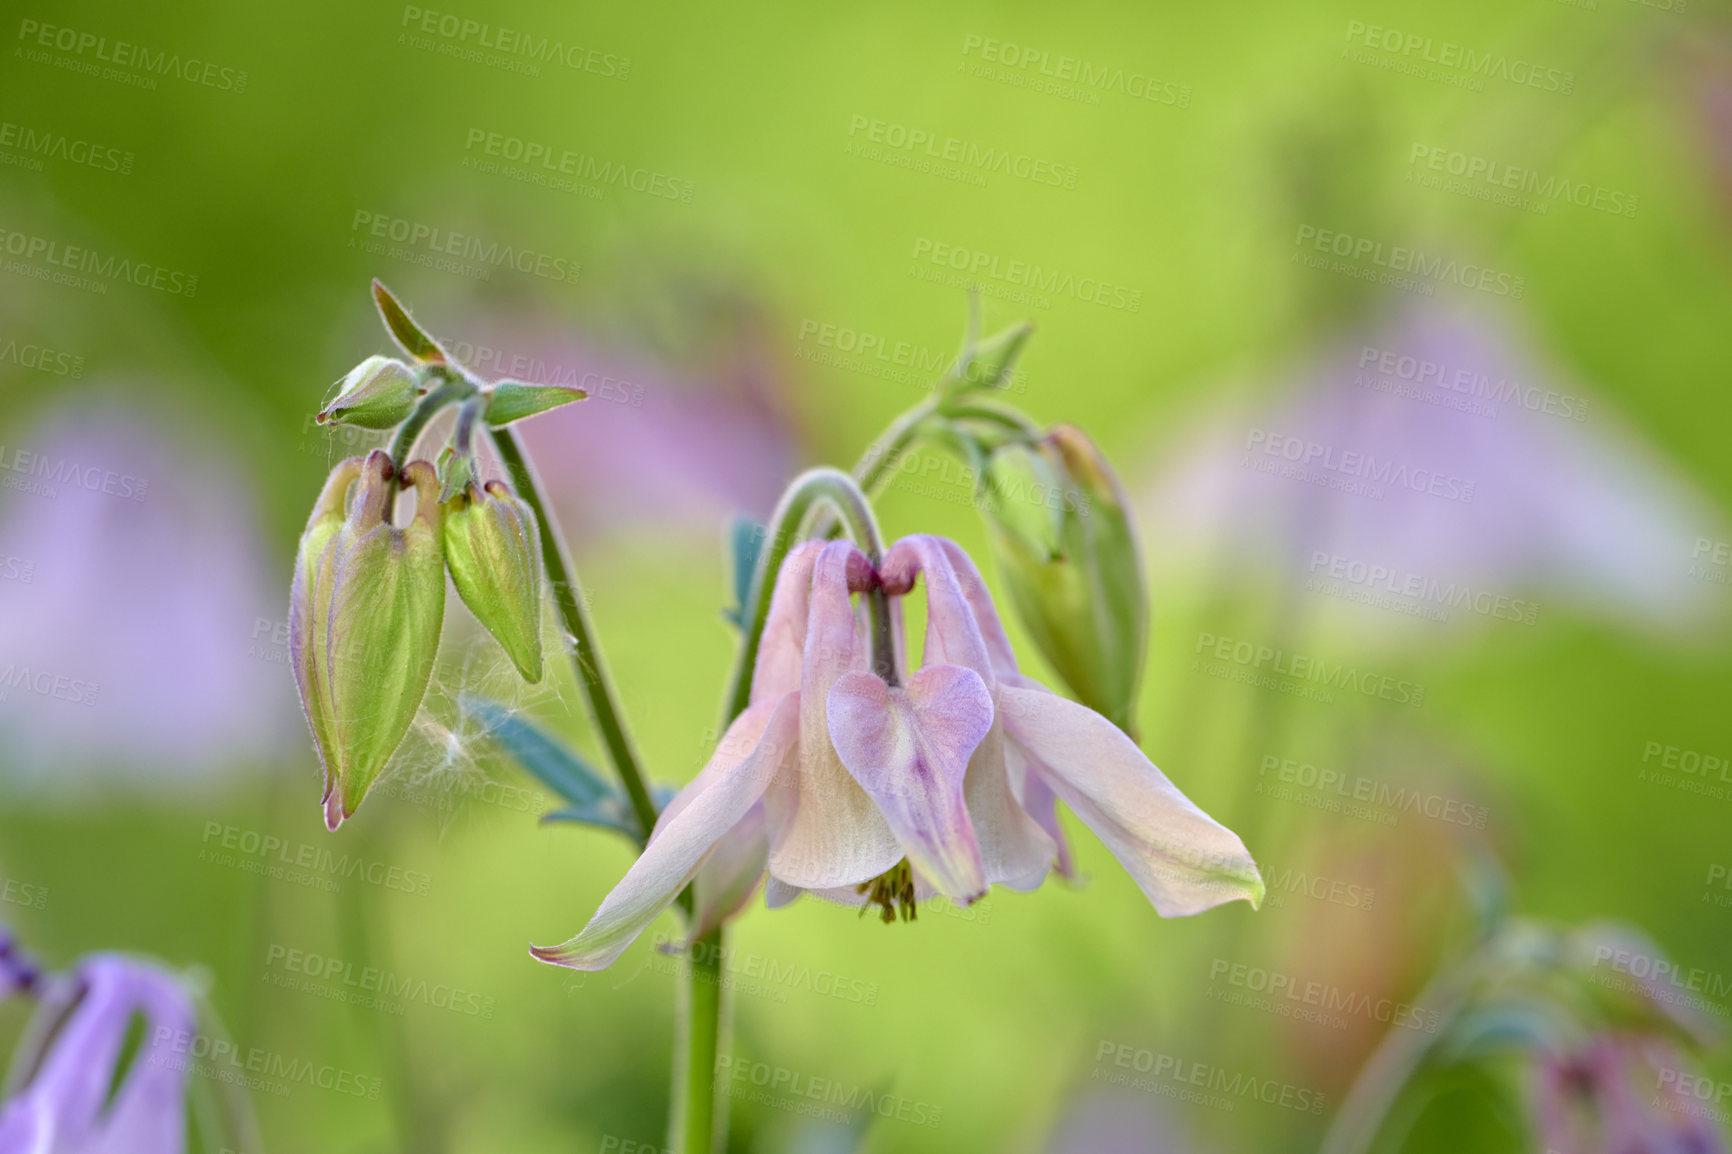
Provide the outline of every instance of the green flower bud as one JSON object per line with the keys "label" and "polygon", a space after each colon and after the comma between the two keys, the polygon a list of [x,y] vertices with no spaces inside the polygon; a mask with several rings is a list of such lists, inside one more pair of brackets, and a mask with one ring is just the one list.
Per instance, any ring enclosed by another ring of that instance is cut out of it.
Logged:
{"label": "green flower bud", "polygon": [[1130,733],[1147,642],[1148,606],[1140,553],[1125,494],[1115,474],[1089,438],[1074,426],[1058,425],[1033,446],[1008,445],[994,452],[983,477],[983,510],[996,562],[1020,621],[1045,658],[1078,698]]}
{"label": "green flower bud", "polygon": [[485,419],[489,425],[496,428],[587,397],[586,391],[580,388],[546,385],[537,385],[511,380],[501,380],[488,387]]}
{"label": "green flower bud", "polygon": [[445,504],[443,536],[444,555],[456,589],[473,614],[500,643],[526,682],[537,683],[542,677],[542,553],[537,519],[531,506],[516,496],[504,482],[492,479],[480,490],[472,483]]}
{"label": "green flower bud", "polygon": [[[436,475],[432,466],[421,460],[404,467],[400,482],[416,490],[416,513],[408,526],[399,530],[388,519],[397,492],[390,455],[377,449],[366,458],[345,460],[336,467],[320,496],[299,547],[290,608],[291,658],[303,706],[325,769],[324,805],[330,830],[355,813],[366,792],[401,743],[427,690],[438,647],[445,594]],[[359,481],[346,515],[343,508],[350,484]]]}
{"label": "green flower bud", "polygon": [[368,357],[341,381],[337,396],[315,417],[319,424],[335,423],[353,425],[369,429],[389,429],[403,422],[414,408],[419,392],[415,375],[405,363],[383,356]]}

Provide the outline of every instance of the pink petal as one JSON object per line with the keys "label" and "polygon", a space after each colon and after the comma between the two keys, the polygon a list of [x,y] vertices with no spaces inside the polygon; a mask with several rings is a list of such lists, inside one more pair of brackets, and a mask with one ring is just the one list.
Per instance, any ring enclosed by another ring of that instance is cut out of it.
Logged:
{"label": "pink petal", "polygon": [[710,784],[690,799],[665,826],[659,823],[656,835],[581,933],[562,945],[530,951],[541,960],[582,970],[600,970],[611,964],[694,878],[711,850],[758,803],[771,779],[794,751],[798,717],[798,698],[792,694],[777,704],[761,738],[750,754],[730,771],[712,775]]}
{"label": "pink petal", "polygon": [[831,742],[825,704],[833,684],[844,674],[866,668],[869,653],[850,602],[850,588],[862,588],[872,580],[871,564],[851,544],[841,541],[825,544],[815,565],[802,666],[799,757],[781,773],[766,797],[771,842],[770,873],[788,884],[813,890],[856,884],[878,876],[901,859],[904,853],[879,809],[844,768]]}
{"label": "pink petal", "polygon": [[796,546],[786,555],[775,579],[774,590],[762,633],[752,684],[750,699],[755,702],[798,690],[800,685],[812,573],[824,543],[809,540]]}
{"label": "pink petal", "polygon": [[914,535],[901,539],[889,550],[881,567],[881,578],[887,591],[904,594],[912,588],[916,573],[925,576],[927,625],[923,663],[927,665],[958,665],[975,671],[991,686],[995,677],[992,656],[978,624],[974,610],[940,538],[928,535]]}
{"label": "pink petal", "polygon": [[1007,776],[1007,756],[1013,746],[1005,738],[1003,724],[997,718],[969,761],[964,789],[967,808],[972,820],[987,881],[1024,891],[1039,888],[1059,851],[1054,839],[1018,802]]}
{"label": "pink petal", "polygon": [[1047,692],[1007,685],[998,688],[999,714],[1011,739],[1028,755],[1053,791],[1097,834],[1137,882],[1162,916],[1188,916],[1241,897],[1259,906],[1265,889],[1254,862],[1238,837],[1205,814],[1183,795],[1114,724],[1090,709]]}
{"label": "pink petal", "polygon": [[891,688],[870,672],[853,672],[839,679],[830,693],[827,711],[831,736],[844,765],[875,802],[914,867],[960,905],[970,903],[986,892],[986,875],[962,788],[970,758],[992,726],[992,701],[984,683],[973,670],[951,665],[928,665],[910,678],[907,688]]}

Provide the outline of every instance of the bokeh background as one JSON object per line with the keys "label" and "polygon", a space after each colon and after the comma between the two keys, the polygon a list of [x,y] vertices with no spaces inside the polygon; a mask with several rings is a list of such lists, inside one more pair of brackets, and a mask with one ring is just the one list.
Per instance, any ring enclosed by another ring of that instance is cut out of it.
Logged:
{"label": "bokeh background", "polygon": [[[1732,24],[1700,0],[1308,5],[553,5],[521,0],[446,9],[315,1],[301,6],[6,4],[0,47],[0,919],[51,965],[103,947],[144,952],[197,975],[239,1044],[350,1072],[342,1090],[265,1079],[250,1094],[272,1152],[618,1150],[661,1146],[679,964],[642,939],[611,971],[586,977],[535,963],[526,948],[575,933],[630,861],[623,841],[537,817],[556,803],[493,751],[454,705],[463,690],[497,697],[594,750],[569,679],[528,694],[453,600],[436,691],[386,784],[337,836],[321,829],[318,770],[284,658],[293,544],[329,465],[376,442],[311,423],[333,380],[386,343],[366,293],[378,275],[482,373],[585,385],[593,396],[530,427],[639,742],[658,781],[683,783],[707,758],[732,649],[725,539],[734,513],[763,517],[798,467],[849,463],[940,374],[960,339],[975,284],[985,327],[1037,323],[1007,400],[1091,431],[1133,494],[1151,583],[1152,638],[1139,714],[1142,746],[1195,801],[1244,836],[1272,883],[1269,903],[1163,922],[1088,831],[1069,819],[1085,879],[889,927],[811,902],[746,915],[733,930],[730,1059],[907,1099],[907,1112],[851,1127],[803,1114],[788,1091],[732,1101],[728,1149],[1310,1151],[1387,1024],[1358,1012],[1315,1023],[1235,1003],[1265,971],[1404,1002],[1468,942],[1486,901],[1564,925],[1611,917],[1640,927],[1703,981],[1711,1019],[1732,1014],[1732,726],[1727,722],[1732,290]],[[1434,1090],[1405,1139],[1410,1150],[1527,1149],[1520,1100],[1467,1075]],[[888,534],[941,532],[986,555],[970,477],[941,453],[909,459],[879,503]],[[1146,1052],[1303,1090],[1305,1108],[1112,1085],[1121,1054]],[[1446,481],[1370,495],[1278,472],[1292,445],[1377,454]],[[1375,672],[1410,702],[1325,693],[1232,656],[1239,642]],[[374,1006],[292,988],[305,958],[333,959],[332,988],[372,966],[429,992]],[[98,59],[120,40],[187,61],[176,75]],[[1428,800],[1344,807],[1333,784],[1364,780]],[[527,256],[504,264],[437,253],[456,233]],[[567,63],[525,56],[515,35],[565,44]],[[27,1015],[0,1005],[0,1048]],[[1732,1080],[1732,1057],[1709,1051],[1703,1070]]]}

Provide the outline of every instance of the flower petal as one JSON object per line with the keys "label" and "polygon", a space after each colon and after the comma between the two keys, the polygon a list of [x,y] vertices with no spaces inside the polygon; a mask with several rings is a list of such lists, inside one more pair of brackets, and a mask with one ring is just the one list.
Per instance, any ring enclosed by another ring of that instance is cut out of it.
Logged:
{"label": "flower petal", "polygon": [[1006,773],[1021,806],[1049,837],[1055,846],[1054,870],[1067,881],[1075,877],[1074,860],[1056,813],[1056,796],[1044,778],[1033,766],[1024,751],[1013,742],[1005,741]]}
{"label": "flower petal", "polygon": [[693,879],[718,840],[735,828],[762,796],[770,780],[793,751],[797,733],[798,698],[790,695],[778,703],[755,749],[729,772],[718,775],[662,827],[622,880],[606,898],[583,931],[562,946],[531,949],[539,960],[583,970],[599,970],[611,964]]}
{"label": "flower petal", "polygon": [[838,680],[830,693],[827,711],[831,736],[843,764],[874,801],[895,834],[911,864],[958,904],[968,904],[986,892],[986,877],[963,789],[970,758],[992,726],[992,699],[983,681],[973,670],[953,665],[927,665],[910,679],[906,688],[892,688],[872,673],[853,672]]}
{"label": "flower petal", "polygon": [[795,546],[785,557],[777,574],[770,607],[765,619],[754,670],[750,699],[755,702],[799,690],[813,569],[825,543],[817,541],[807,541]]}
{"label": "flower petal", "polygon": [[1188,916],[1241,897],[1259,906],[1265,890],[1254,861],[1237,836],[1209,817],[1183,795],[1113,723],[1086,707],[1041,690],[1001,684],[997,694],[1000,715],[1010,736],[1032,759],[1053,791],[1097,834],[1129,872],[1162,916]]}
{"label": "flower petal", "polygon": [[799,756],[781,772],[765,799],[770,829],[769,873],[789,884],[811,890],[853,885],[876,877],[900,860],[904,852],[878,808],[842,765],[830,738],[825,706],[831,688],[844,673],[867,668],[868,652],[851,605],[850,588],[863,588],[873,577],[866,557],[846,541],[826,543],[815,565],[801,674]]}
{"label": "flower petal", "polygon": [[1060,852],[1054,839],[1018,802],[1007,776],[1007,763],[1012,744],[1005,739],[1002,722],[996,721],[970,759],[965,782],[965,800],[976,834],[987,882],[1026,891],[1038,888]]}
{"label": "flower petal", "polygon": [[996,678],[992,656],[942,539],[931,535],[912,535],[899,540],[888,552],[880,571],[885,590],[904,595],[912,588],[916,573],[925,576],[927,623],[923,665],[958,665],[972,670],[982,677],[990,688]]}

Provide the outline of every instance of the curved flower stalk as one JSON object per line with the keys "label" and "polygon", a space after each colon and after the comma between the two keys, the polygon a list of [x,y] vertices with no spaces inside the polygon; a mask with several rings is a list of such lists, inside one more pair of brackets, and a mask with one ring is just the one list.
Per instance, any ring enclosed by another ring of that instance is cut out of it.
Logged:
{"label": "curved flower stalk", "polygon": [[[879,904],[887,921],[936,892],[967,905],[994,883],[1031,890],[1062,860],[1051,799],[1059,795],[1105,840],[1164,917],[1193,914],[1234,898],[1261,901],[1262,881],[1239,839],[1190,803],[1110,721],[1021,677],[978,573],[959,547],[938,537],[912,537],[896,544],[878,570],[849,542],[807,543],[790,552],[777,577],[748,707],[727,731],[710,762],[665,810],[643,854],[577,937],[562,945],[533,951],[542,960],[585,970],[606,968],[697,875],[713,851],[763,806],[768,905],[781,906],[808,889],[835,899]],[[898,657],[888,678],[874,671],[851,595],[878,587],[893,597],[906,595],[921,572],[927,582],[928,630],[923,667],[905,680]]]}
{"label": "curved flower stalk", "polygon": [[[43,1014],[54,1021],[47,1048],[28,1069],[14,1072],[22,1078],[16,1091],[0,1110],[0,1151],[22,1154],[181,1154],[186,1145],[186,1061],[172,1047],[194,1035],[196,1016],[191,997],[176,979],[150,966],[111,953],[90,955],[48,995]],[[144,1030],[138,1049],[120,1075],[125,1045],[134,1016],[143,1017]]]}

